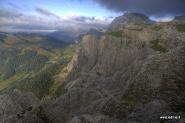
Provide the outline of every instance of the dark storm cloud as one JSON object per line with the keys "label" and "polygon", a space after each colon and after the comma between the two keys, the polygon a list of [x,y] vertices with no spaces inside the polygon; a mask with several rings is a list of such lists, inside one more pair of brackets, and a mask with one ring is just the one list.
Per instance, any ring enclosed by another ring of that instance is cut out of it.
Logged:
{"label": "dark storm cloud", "polygon": [[95,19],[95,17],[91,17],[81,16],[75,16],[71,18],[71,19],[75,21],[81,22],[94,21]]}
{"label": "dark storm cloud", "polygon": [[0,17],[2,18],[3,17],[8,18],[12,18],[21,17],[22,15],[22,14],[16,11],[4,9],[0,9]]}
{"label": "dark storm cloud", "polygon": [[138,12],[143,13],[149,15],[157,15],[172,14],[174,15],[185,14],[185,0],[93,0],[97,2],[108,9],[113,10],[119,12],[131,11],[132,12]]}
{"label": "dark storm cloud", "polygon": [[47,16],[53,16],[57,18],[60,18],[55,14],[53,13],[48,10],[41,8],[36,8],[36,12],[37,12],[42,15]]}

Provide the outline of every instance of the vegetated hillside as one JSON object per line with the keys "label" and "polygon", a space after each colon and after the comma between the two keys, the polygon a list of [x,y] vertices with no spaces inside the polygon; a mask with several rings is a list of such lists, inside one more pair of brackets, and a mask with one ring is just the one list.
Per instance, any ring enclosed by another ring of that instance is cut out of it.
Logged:
{"label": "vegetated hillside", "polygon": [[[58,82],[58,88],[55,89],[57,95],[62,95],[55,99],[40,101],[30,94],[23,94],[16,90],[10,95],[4,95],[0,97],[1,98],[0,103],[7,104],[4,109],[8,111],[1,116],[9,123],[22,122],[28,123],[33,123],[37,122],[42,123],[157,123],[161,122],[166,123],[172,122],[177,123],[183,123],[185,116],[185,75],[185,33],[179,25],[184,25],[185,21],[174,21],[166,23],[147,23],[145,15],[128,13],[125,17],[121,16],[112,22],[122,26],[116,29],[113,23],[109,29],[99,40],[93,35],[88,35],[84,36],[78,47],[77,51],[68,65],[65,70],[67,74],[60,74],[61,78]],[[181,116],[180,120],[160,120],[160,116]],[[140,18],[137,24],[136,20],[131,18]],[[12,108],[6,108],[8,104]],[[6,114],[12,118],[8,119]],[[130,21],[127,23],[128,17]]]}
{"label": "vegetated hillside", "polygon": [[50,90],[54,83],[55,79],[55,75],[66,66],[71,59],[73,55],[74,50],[74,46],[67,47],[67,44],[58,40],[47,37],[34,34],[13,34],[15,35],[4,33],[0,33],[0,92],[8,92],[16,88],[26,92],[29,91],[33,92],[36,95],[40,97],[46,96],[50,94]]}

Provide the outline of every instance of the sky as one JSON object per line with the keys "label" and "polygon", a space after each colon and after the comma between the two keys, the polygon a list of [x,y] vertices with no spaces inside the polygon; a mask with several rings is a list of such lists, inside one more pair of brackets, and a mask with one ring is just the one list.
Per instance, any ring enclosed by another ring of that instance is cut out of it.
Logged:
{"label": "sky", "polygon": [[11,32],[27,31],[50,32],[62,29],[73,28],[87,29],[92,28],[100,27],[105,28],[109,25],[114,18],[121,15],[126,12],[137,12],[142,13],[148,15],[152,19],[158,21],[168,21],[174,18],[174,16],[181,15],[185,15],[185,0],[0,0],[0,31]]}

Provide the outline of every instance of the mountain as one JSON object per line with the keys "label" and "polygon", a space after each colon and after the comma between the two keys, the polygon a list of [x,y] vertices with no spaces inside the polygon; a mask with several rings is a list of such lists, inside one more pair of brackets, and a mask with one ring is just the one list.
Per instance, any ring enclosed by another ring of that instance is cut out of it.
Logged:
{"label": "mountain", "polygon": [[42,98],[53,92],[49,90],[54,84],[55,80],[54,76],[69,62],[72,57],[70,56],[73,51],[73,47],[67,47],[70,45],[66,43],[46,36],[44,36],[33,34],[16,34],[0,33],[0,89],[1,93],[12,91],[15,87],[25,92],[29,91]]}
{"label": "mountain", "polygon": [[[130,22],[125,24],[125,19],[114,22],[119,18],[128,18],[127,14],[123,16],[116,18],[111,25],[109,30],[106,32],[99,38],[94,35],[89,34],[85,35],[77,46],[77,49],[71,60],[63,70],[68,74],[61,73],[60,76],[55,93],[57,95],[51,100],[41,100],[41,101],[29,93],[22,93],[16,89],[9,95],[1,95],[0,105],[4,111],[0,111],[2,121],[6,121],[9,123],[21,122],[28,123],[33,123],[37,122],[42,123],[157,123],[161,122],[166,123],[172,122],[183,123],[185,115],[185,75],[185,31],[179,30],[178,23],[171,22],[163,23],[152,23],[144,16],[142,16],[142,21],[140,14],[135,13],[130,17],[129,15],[129,20],[134,20],[134,23]],[[172,120],[160,119],[161,116],[177,116],[177,119]],[[138,20],[135,24],[135,15],[137,15]],[[123,25],[118,28],[114,28],[118,25]]]}
{"label": "mountain", "polygon": [[138,13],[125,13],[124,15],[117,17],[113,20],[109,28],[110,30],[114,30],[114,29],[116,30],[121,29],[125,27],[135,28],[135,26],[139,26],[139,25],[143,26],[145,25],[155,23],[152,21],[146,16],[142,14]]}
{"label": "mountain", "polygon": [[85,33],[86,31],[87,30],[80,29],[70,28],[66,28],[68,29],[59,30],[52,33],[48,34],[48,36],[56,39],[62,40],[69,43],[72,42],[74,42],[78,36]]}
{"label": "mountain", "polygon": [[85,35],[93,35],[97,37],[97,38],[101,38],[101,37],[104,33],[105,31],[100,29],[90,28],[92,29],[88,29],[90,30],[84,33],[79,35],[75,40],[75,42],[80,42]]}
{"label": "mountain", "polygon": [[185,16],[176,16],[174,20],[172,21],[184,23],[185,21]]}
{"label": "mountain", "polygon": [[175,18],[172,22],[176,23],[174,24],[180,33],[181,32],[185,32],[185,16],[179,16],[175,17]]}
{"label": "mountain", "polygon": [[102,35],[102,29],[97,29],[93,28],[87,29],[81,29],[67,28],[69,29],[55,31],[55,32],[48,34],[48,36],[56,39],[66,41],[64,42],[72,43],[79,40],[80,38],[87,34],[93,34],[99,37]]}
{"label": "mountain", "polygon": [[103,30],[99,30],[97,29],[91,28],[85,35],[91,34],[89,35],[94,35],[98,38],[100,38],[103,34]]}

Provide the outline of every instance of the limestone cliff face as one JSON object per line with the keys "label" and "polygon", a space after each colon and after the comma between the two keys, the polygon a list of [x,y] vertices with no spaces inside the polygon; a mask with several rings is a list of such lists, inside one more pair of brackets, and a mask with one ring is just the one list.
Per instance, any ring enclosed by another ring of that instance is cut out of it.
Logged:
{"label": "limestone cliff face", "polygon": [[[137,25],[136,28],[122,27],[122,29],[109,31],[98,40],[94,35],[87,35],[82,39],[78,54],[78,59],[70,76],[71,80],[66,84],[65,88],[67,91],[66,95],[73,99],[73,93],[78,94],[77,98],[83,97],[83,100],[74,101],[66,103],[72,105],[78,109],[74,110],[82,113],[83,112],[92,114],[96,116],[98,112],[103,115],[123,121],[123,120],[127,120],[127,122],[136,121],[144,123],[148,123],[152,120],[155,123],[159,122],[159,118],[161,115],[174,114],[179,114],[183,116],[185,110],[183,104],[185,104],[183,87],[185,89],[185,80],[184,76],[185,70],[185,32],[179,32],[178,29],[174,23],[168,22],[170,23],[158,23],[150,25],[147,23],[138,30]],[[63,100],[68,100],[67,97]]]}
{"label": "limestone cliff face", "polygon": [[[107,31],[99,40],[93,35],[88,35],[84,36],[74,57],[68,67],[70,72],[68,74],[62,88],[66,92],[56,100],[39,102],[34,110],[30,112],[33,116],[39,118],[38,122],[53,123],[133,123],[159,123],[160,121],[159,117],[169,115],[181,115],[181,120],[176,121],[180,123],[184,122],[185,112],[185,64],[185,32],[179,30],[175,23],[171,22],[167,23],[156,23],[151,24],[147,17],[143,16],[141,21],[137,21],[139,24],[134,24],[134,28],[123,26]],[[133,14],[130,18],[141,18],[138,14]],[[21,121],[28,117],[26,116],[18,121]],[[120,17],[123,18],[129,18],[127,14],[126,17]],[[169,121],[163,121],[166,123]]]}

